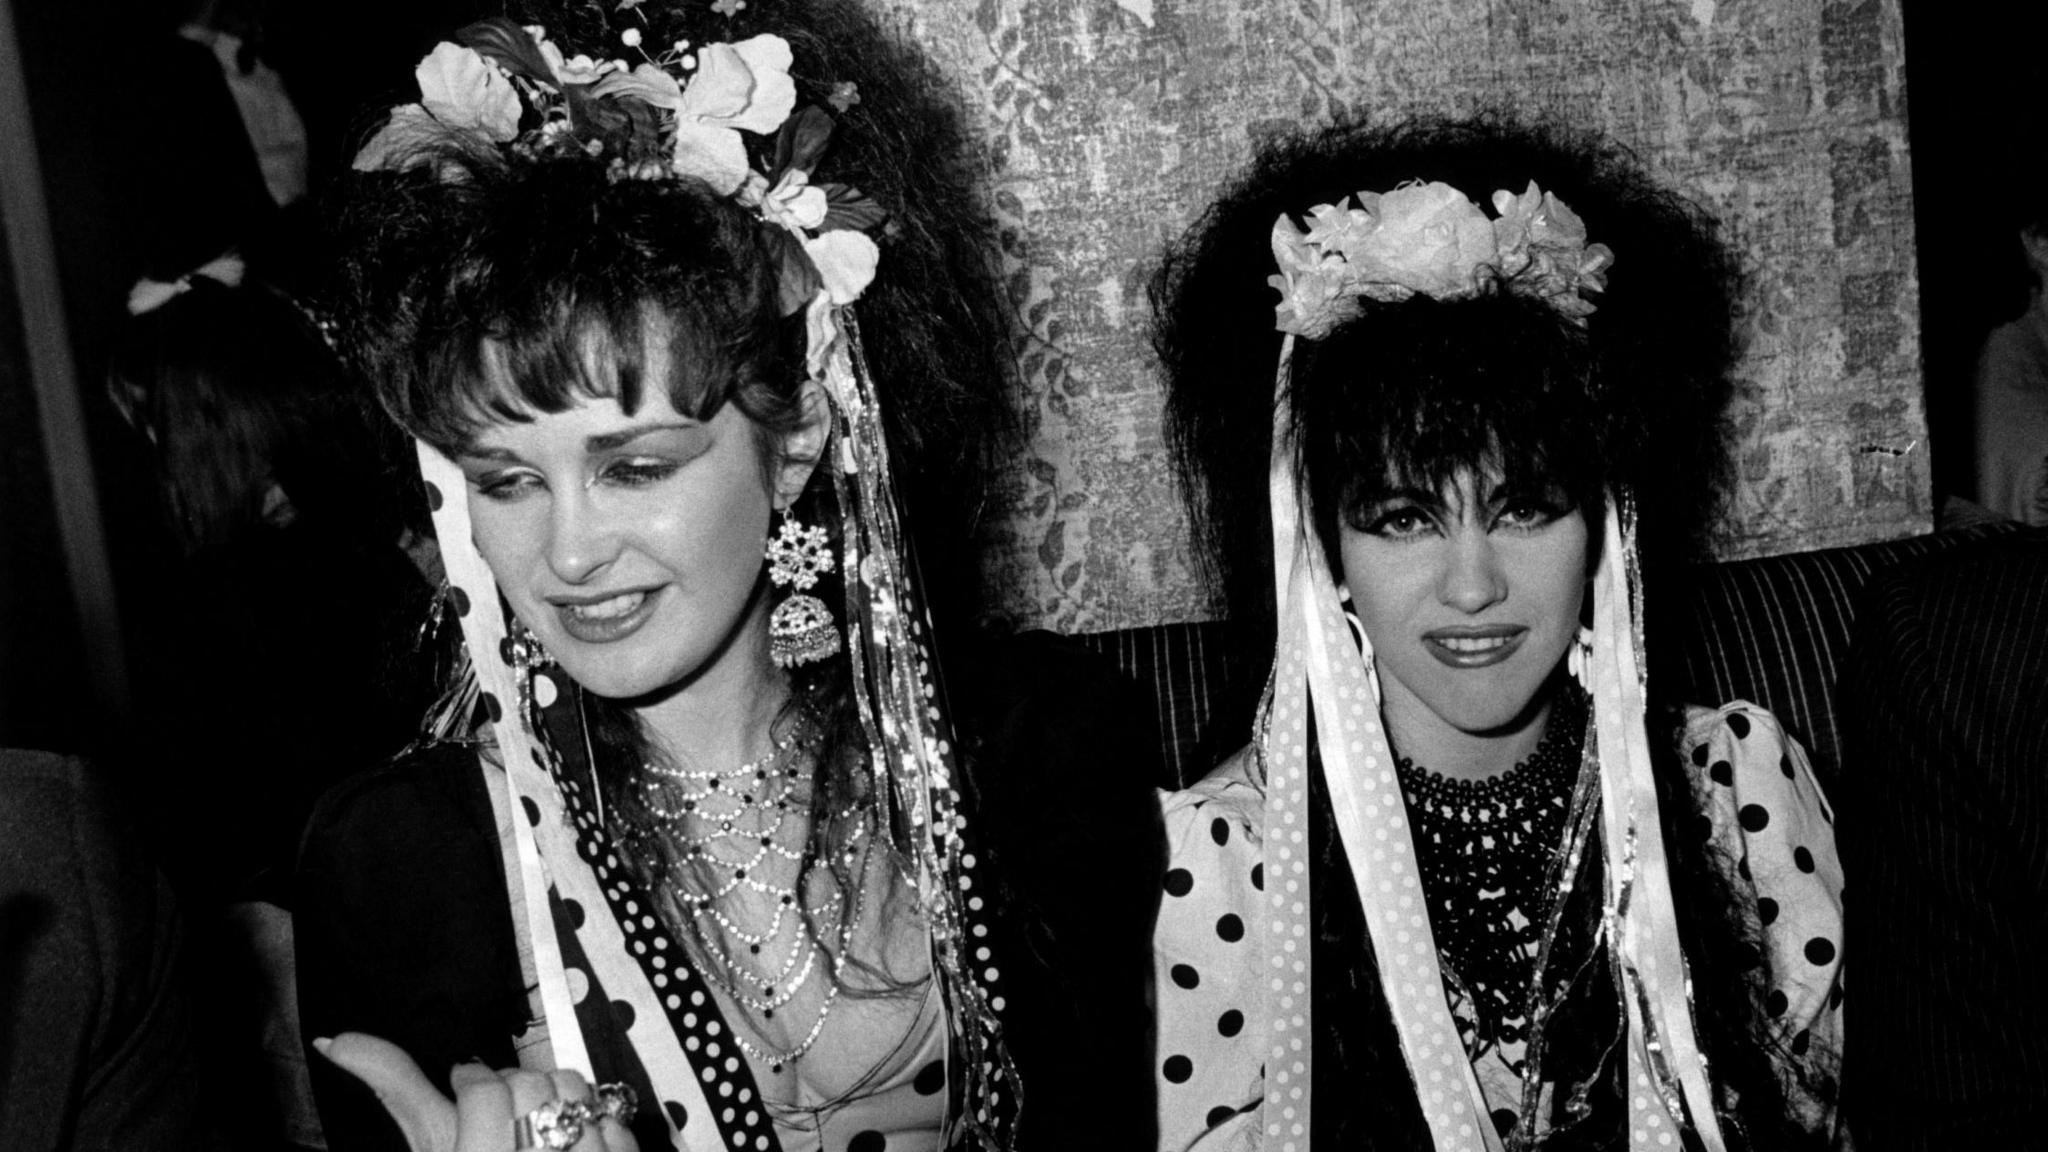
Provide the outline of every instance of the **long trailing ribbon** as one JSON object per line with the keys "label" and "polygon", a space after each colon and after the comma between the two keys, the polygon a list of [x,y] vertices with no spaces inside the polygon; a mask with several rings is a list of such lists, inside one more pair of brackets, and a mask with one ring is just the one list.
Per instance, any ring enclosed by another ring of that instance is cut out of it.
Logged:
{"label": "long trailing ribbon", "polygon": [[917,897],[928,927],[934,973],[944,990],[954,1037],[960,1046],[968,1106],[961,1120],[993,1148],[1012,1147],[1023,1087],[1002,1039],[1000,1014],[1005,1006],[998,967],[974,962],[987,951],[986,942],[970,944],[970,935],[985,933],[985,898],[974,890],[976,862],[962,839],[966,821],[954,775],[956,752],[928,642],[930,627],[920,600],[901,522],[885,431],[851,308],[833,309],[830,341],[818,375],[833,400],[837,454],[833,476],[841,508],[849,650],[856,707],[869,742],[874,783],[910,848]]}
{"label": "long trailing ribbon", "polygon": [[[531,733],[521,712],[516,674],[501,652],[506,633],[496,582],[473,541],[464,477],[458,465],[428,444],[416,445],[445,569],[454,594],[472,667],[485,701],[503,772],[481,762],[498,827],[509,832],[513,847],[506,871],[508,897],[522,913],[535,964],[538,994],[554,1069],[574,1069],[590,1079],[593,1070],[570,986],[548,894],[551,883],[588,909],[601,930],[609,920],[595,877],[575,849],[560,795],[546,768],[541,742]],[[640,1005],[628,1035],[664,1098],[681,1103],[685,1115],[711,1116],[699,1085],[660,1011],[650,1010],[656,994],[636,963],[603,963],[598,978],[613,995]],[[725,1152],[717,1127],[706,1122],[678,1129],[668,1116],[670,1139],[688,1152]],[[528,803],[535,807],[539,820],[519,818]],[[600,949],[591,958],[594,966],[607,959]]]}
{"label": "long trailing ribbon", "polygon": [[1604,916],[1625,992],[1630,1033],[1627,1094],[1631,1148],[1665,1147],[1669,1123],[1690,1124],[1707,1152],[1726,1152],[1693,1020],[1686,963],[1680,945],[1646,726],[1646,673],[1641,663],[1639,590],[1630,577],[1636,566],[1632,502],[1625,495],[1610,496],[1601,559],[1594,578],[1594,638],[1588,668],[1601,765],[1602,814],[1607,886]]}
{"label": "long trailing ribbon", "polygon": [[[1402,1051],[1436,1150],[1502,1149],[1481,1088],[1450,1013],[1401,791],[1379,712],[1368,639],[1354,652],[1327,559],[1307,523],[1284,400],[1295,341],[1291,333],[1283,343],[1276,385],[1269,487],[1274,546],[1277,635],[1274,687],[1261,739],[1267,767],[1265,867],[1270,915],[1261,919],[1270,965],[1266,1015],[1271,1025],[1263,1116],[1265,1141],[1282,1152],[1307,1148],[1311,1112],[1308,827],[1309,718],[1313,715],[1316,747]],[[1707,1152],[1725,1152],[1691,1012],[1689,980],[1679,943],[1647,739],[1638,593],[1631,505],[1625,495],[1610,499],[1605,545],[1594,582],[1594,641],[1589,665],[1601,796],[1606,885],[1603,923],[1625,999],[1629,1033],[1627,1083],[1629,1146],[1635,1152],[1656,1152],[1677,1143],[1671,1127],[1691,1127]]]}
{"label": "long trailing ribbon", "polygon": [[[1303,511],[1285,405],[1276,403],[1269,487],[1279,588],[1280,646],[1268,748],[1267,878],[1276,913],[1267,939],[1275,973],[1267,1001],[1275,1039],[1267,1064],[1266,1137],[1284,1152],[1307,1147],[1310,1090],[1308,846],[1308,718],[1313,712],[1317,750],[1380,970],[1381,984],[1436,1148],[1500,1150],[1475,1072],[1466,1058],[1448,1004],[1398,780],[1364,659],[1354,653],[1327,561]],[[1283,345],[1281,388],[1292,351],[1292,336]]]}

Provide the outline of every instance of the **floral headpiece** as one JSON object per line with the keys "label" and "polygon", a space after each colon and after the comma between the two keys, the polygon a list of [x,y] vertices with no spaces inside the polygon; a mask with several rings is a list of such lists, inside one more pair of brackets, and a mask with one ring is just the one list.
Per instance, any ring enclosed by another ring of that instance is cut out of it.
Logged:
{"label": "floral headpiece", "polygon": [[[401,170],[432,163],[425,146],[453,131],[478,135],[524,159],[604,157],[613,179],[694,179],[758,212],[780,240],[779,276],[784,315],[811,308],[812,372],[837,334],[829,310],[856,300],[873,278],[880,253],[864,231],[882,223],[886,214],[874,201],[846,185],[809,182],[834,130],[832,118],[816,106],[797,110],[791,49],[783,37],[762,34],[740,42],[694,46],[682,39],[653,56],[643,50],[641,30],[629,27],[620,34],[621,44],[640,55],[641,63],[566,55],[540,29],[499,17],[470,25],[434,48],[415,69],[421,102],[399,106],[353,160],[357,171]],[[776,137],[768,173],[753,170],[742,133]],[[850,83],[835,90],[830,102],[841,111],[859,100]]]}
{"label": "floral headpiece", "polygon": [[1584,222],[1563,203],[1531,182],[1520,196],[1501,189],[1490,198],[1497,216],[1491,219],[1465,195],[1447,184],[1412,182],[1385,193],[1361,192],[1351,198],[1357,206],[1323,204],[1311,209],[1306,231],[1285,214],[1275,221],[1271,244],[1280,272],[1268,279],[1283,297],[1275,312],[1278,330],[1317,340],[1362,312],[1361,299],[1395,302],[1420,294],[1441,300],[1467,299],[1501,289],[1541,299],[1563,315],[1581,324],[1596,308],[1583,294],[1602,291],[1614,253],[1604,245],[1587,243]]}
{"label": "floral headpiece", "polygon": [[[471,25],[424,57],[416,71],[422,100],[396,108],[353,163],[360,171],[436,170],[435,144],[456,134],[526,161],[601,159],[612,180],[696,180],[756,213],[774,244],[783,315],[806,312],[807,370],[831,400],[834,415],[831,478],[838,506],[851,690],[888,828],[901,830],[905,868],[925,919],[963,1081],[948,1122],[979,1135],[983,1147],[1011,1148],[1022,1091],[1003,1040],[1001,970],[992,961],[958,790],[954,747],[926,640],[929,629],[906,542],[878,390],[868,372],[852,307],[875,275],[880,251],[865,232],[884,222],[883,209],[852,188],[809,180],[831,137],[834,122],[822,108],[797,108],[790,45],[775,34],[693,48],[683,40],[649,56],[642,28],[627,27],[618,40],[642,62],[567,57],[541,30],[500,18]],[[657,953],[630,952],[617,930],[636,931],[628,902],[624,921],[597,915],[558,923],[551,890],[587,908],[618,906],[629,889],[606,879],[605,850],[591,851],[604,816],[572,812],[590,792],[570,772],[576,742],[553,740],[535,719],[558,690],[531,668],[520,670],[501,612],[469,610],[499,600],[495,578],[475,545],[467,510],[462,472],[447,456],[422,441],[419,454],[477,695],[483,702],[505,770],[490,783],[501,826],[512,828],[506,873],[509,899],[524,911],[535,962],[535,985],[555,1066],[591,1072],[562,934],[596,933],[606,943],[582,951],[595,985],[625,1002],[628,1039],[665,1100],[670,1142],[693,1152],[777,1147],[766,1110],[712,1109],[713,1082],[739,1066],[691,1029],[719,1034],[677,991],[684,976]],[[754,169],[744,133],[767,138],[765,172]],[[839,84],[827,101],[841,113],[860,99],[852,84]],[[609,11],[638,15],[641,0],[615,0]],[[730,17],[746,0],[720,0],[712,9]]]}

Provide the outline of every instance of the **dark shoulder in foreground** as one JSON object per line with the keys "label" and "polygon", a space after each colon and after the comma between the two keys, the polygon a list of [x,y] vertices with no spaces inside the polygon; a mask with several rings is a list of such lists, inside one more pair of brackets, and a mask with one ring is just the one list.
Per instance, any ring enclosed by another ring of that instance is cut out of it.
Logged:
{"label": "dark shoulder in foreground", "polygon": [[81,761],[45,753],[0,751],[0,969],[7,976],[0,1004],[0,1146],[14,1152],[80,1148],[186,1149],[208,1146],[199,1107],[199,1057],[183,930],[169,887],[142,847],[140,831]]}

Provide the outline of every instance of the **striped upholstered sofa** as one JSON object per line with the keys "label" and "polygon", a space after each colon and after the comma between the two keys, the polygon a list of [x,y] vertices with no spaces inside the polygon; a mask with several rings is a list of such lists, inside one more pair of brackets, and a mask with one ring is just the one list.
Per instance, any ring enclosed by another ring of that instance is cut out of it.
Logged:
{"label": "striped upholstered sofa", "polygon": [[[1692,589],[1674,601],[1651,605],[1651,643],[1678,642],[1680,659],[1664,669],[1684,682],[1679,698],[1707,704],[1745,698],[1769,709],[1807,746],[1824,784],[1833,784],[1842,773],[1843,741],[1833,696],[1836,674],[1852,635],[1859,592],[1874,574],[1893,565],[2023,529],[2012,523],[1995,523],[1891,541],[1710,565],[1700,571]],[[1219,730],[1219,705],[1229,691],[1220,666],[1221,639],[1218,624],[1193,623],[1088,635],[1077,639],[1114,660],[1156,703],[1162,756],[1156,783],[1172,788],[1192,783],[1245,737]]]}

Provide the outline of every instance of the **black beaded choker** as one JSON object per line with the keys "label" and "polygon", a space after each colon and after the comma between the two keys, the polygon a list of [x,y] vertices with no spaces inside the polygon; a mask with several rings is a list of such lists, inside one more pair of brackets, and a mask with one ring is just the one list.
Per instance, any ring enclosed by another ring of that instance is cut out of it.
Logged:
{"label": "black beaded choker", "polygon": [[1528,988],[1541,939],[1556,893],[1550,890],[1550,870],[1559,848],[1580,767],[1588,698],[1569,681],[1559,691],[1537,750],[1505,773],[1485,781],[1452,780],[1399,756],[1395,763],[1409,811],[1432,926],[1440,957],[1471,996],[1480,1028],[1479,1043],[1516,1044],[1526,1039]]}

